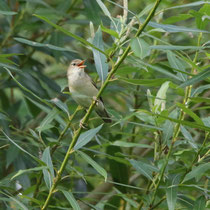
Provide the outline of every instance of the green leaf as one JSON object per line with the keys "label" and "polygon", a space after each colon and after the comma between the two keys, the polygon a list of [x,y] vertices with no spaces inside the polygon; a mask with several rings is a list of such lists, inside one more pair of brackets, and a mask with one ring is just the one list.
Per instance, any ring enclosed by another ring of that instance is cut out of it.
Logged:
{"label": "green leaf", "polygon": [[19,14],[17,12],[9,11],[4,11],[0,10],[0,14],[3,15],[14,15]]}
{"label": "green leaf", "polygon": [[87,144],[100,130],[102,128],[103,124],[101,124],[101,125],[93,129],[91,129],[85,132],[80,135],[77,142],[74,147],[74,150],[78,150]]}
{"label": "green leaf", "polygon": [[166,196],[168,207],[169,210],[174,210],[175,208],[176,203],[177,199],[177,195],[178,189],[177,185],[179,182],[179,176],[177,179],[177,175],[173,180],[173,183],[172,181],[171,186],[167,187],[166,192]]}
{"label": "green leaf", "polygon": [[[109,171],[112,177],[113,181],[118,183],[120,184],[115,184],[115,187],[122,193],[127,193],[127,187],[129,179],[129,172],[128,161],[123,157],[118,157],[117,154],[122,152],[121,148],[117,146],[109,145],[106,149],[106,153],[108,154],[107,159],[108,157]],[[110,142],[114,140],[114,137],[111,136]]]}
{"label": "green leaf", "polygon": [[205,126],[210,127],[210,116],[208,117],[202,118],[202,120]]}
{"label": "green leaf", "polygon": [[193,85],[201,81],[210,76],[210,69],[208,69],[206,70],[201,72],[194,76],[190,79],[181,84],[178,88],[182,88],[190,85]]}
{"label": "green leaf", "polygon": [[137,161],[132,159],[128,161],[131,163],[131,164],[137,171],[138,172],[145,176],[146,177],[150,180],[152,181],[153,179],[153,172],[158,172],[159,170],[158,168],[150,164],[140,161]]}
{"label": "green leaf", "polygon": [[48,129],[52,127],[50,124],[54,119],[58,113],[58,110],[56,108],[52,108],[54,109],[49,113],[48,114],[43,120],[40,125],[37,129],[37,130],[40,134],[41,132]]}
{"label": "green leaf", "polygon": [[197,198],[194,204],[193,210],[205,210],[206,208],[206,200],[204,196],[201,196]]}
{"label": "green leaf", "polygon": [[210,48],[210,46],[205,46],[207,47],[203,46],[199,46],[201,47],[195,46],[181,46],[175,45],[177,46],[173,45],[154,45],[149,47],[151,48],[149,49],[164,50],[202,50]]}
{"label": "green leaf", "polygon": [[127,83],[135,85],[151,86],[159,86],[163,84],[165,82],[169,80],[170,80],[170,78],[166,78],[152,79],[133,79],[121,77],[117,78],[121,81],[127,82]]}
{"label": "green leaf", "polygon": [[72,33],[58,25],[55,24],[45,17],[43,16],[41,16],[34,14],[34,16],[42,20],[43,20],[55,28],[67,35],[74,38],[75,39],[82,43],[86,46],[88,46],[95,49],[105,55],[106,55],[103,51],[96,47],[92,44],[81,37],[78,36]]}
{"label": "green leaf", "polygon": [[111,29],[104,27],[106,26],[101,25],[101,29],[102,31],[111,35],[118,39],[119,39],[119,36],[117,32]]}
{"label": "green leaf", "polygon": [[24,54],[18,53],[12,53],[8,54],[0,54],[0,58],[10,57],[15,56],[22,55]]}
{"label": "green leaf", "polygon": [[105,169],[103,168],[96,162],[90,157],[86,154],[81,151],[77,151],[77,152],[84,160],[85,161],[89,163],[96,171],[104,177],[106,183],[107,177],[107,173]]}
{"label": "green leaf", "polygon": [[14,204],[12,205],[15,205],[15,208],[18,209],[24,210],[28,210],[28,209],[24,204],[14,197],[11,196],[7,194],[2,191],[0,191],[0,193],[4,195],[9,198],[9,202]]}
{"label": "green leaf", "polygon": [[[161,24],[151,21],[147,24],[150,26],[155,28],[159,28],[164,30],[165,31],[173,33],[174,31],[174,33],[181,32],[191,32],[202,33],[200,32],[206,33],[210,33],[209,31],[196,29],[192,28],[188,28],[186,27],[173,25],[167,24]],[[144,22],[145,20],[144,18],[140,18],[140,22]]]}
{"label": "green leaf", "polygon": [[199,97],[194,97],[189,99],[194,102],[201,102],[210,103],[210,99],[209,98]]}
{"label": "green leaf", "polygon": [[110,13],[104,4],[101,0],[96,0],[98,4],[106,16],[107,16],[112,20],[111,14]]}
{"label": "green leaf", "polygon": [[190,122],[191,121],[180,120],[165,116],[157,114],[154,115],[156,115],[163,118],[167,119],[173,122],[180,123],[181,125],[185,125],[193,128],[197,128],[202,130],[209,131],[210,133],[210,129],[209,127],[194,123]]}
{"label": "green leaf", "polygon": [[166,93],[169,87],[169,83],[171,82],[166,81],[168,82],[163,83],[157,93],[154,103],[154,108],[155,108],[154,112],[157,113],[158,109],[159,109],[159,107],[162,112],[165,108],[166,98]]}
{"label": "green leaf", "polygon": [[68,108],[66,104],[62,102],[59,98],[53,98],[55,99],[51,99],[52,104],[53,103],[63,111],[67,113],[68,117],[70,116]]}
{"label": "green leaf", "polygon": [[67,199],[74,210],[81,210],[81,209],[78,203],[71,192],[63,190],[62,191],[63,193],[66,198]]}
{"label": "green leaf", "polygon": [[48,188],[49,190],[51,187],[53,182],[54,176],[55,178],[54,171],[52,161],[50,153],[50,147],[47,147],[44,151],[42,155],[42,161],[45,162],[48,167],[48,169],[43,169],[43,174],[46,185]]}
{"label": "green leaf", "polygon": [[171,7],[164,9],[167,10],[176,9],[188,7],[193,7],[201,5],[207,3],[206,1],[198,1],[191,3],[183,4],[176,6]]}
{"label": "green leaf", "polygon": [[[171,122],[170,120],[166,120],[164,124],[163,125],[163,143],[169,145],[170,145],[171,139],[171,138],[173,135],[173,134],[175,123]],[[172,111],[169,116],[170,117],[177,119],[178,114],[177,109],[176,109]]]}
{"label": "green leaf", "polygon": [[179,107],[187,114],[195,120],[198,124],[203,125],[203,123],[201,119],[191,110],[184,105],[180,103],[176,103],[178,107]]}
{"label": "green leaf", "polygon": [[155,71],[160,72],[162,74],[166,75],[168,77],[175,79],[179,81],[181,81],[183,80],[174,74],[170,72],[166,69],[161,66],[156,64],[157,65],[153,65],[140,61],[139,62],[139,63],[154,70]]}
{"label": "green leaf", "polygon": [[112,143],[112,145],[116,146],[129,148],[132,147],[147,148],[154,148],[152,146],[145,144],[134,143],[130,142],[120,141],[114,141],[116,142]]}
{"label": "green leaf", "polygon": [[191,97],[195,97],[193,96],[198,95],[204,91],[204,90],[209,89],[210,89],[210,84],[206,85],[199,86],[198,88],[197,88],[193,90],[192,89],[191,96]]}
{"label": "green leaf", "polygon": [[13,39],[21,43],[29,45],[35,47],[44,47],[48,48],[52,50],[61,51],[63,52],[64,51],[74,52],[77,53],[76,51],[70,49],[54,46],[56,45],[46,44],[45,44],[33,41],[27,40],[28,39],[18,38],[17,37]]}
{"label": "green leaf", "polygon": [[42,165],[45,165],[41,160],[31,154],[20,146],[13,140],[8,136],[7,135],[3,130],[1,130],[5,137],[13,144],[23,152],[27,154]]}
{"label": "green leaf", "polygon": [[210,163],[206,163],[202,164],[198,166],[193,168],[185,177],[183,181],[184,182],[185,182],[193,178],[197,178],[196,179],[198,183],[199,180],[207,170],[210,170]]}
{"label": "green leaf", "polygon": [[131,44],[131,48],[134,52],[134,53],[136,56],[141,58],[142,59],[149,55],[150,53],[150,48],[148,43],[141,38],[135,37],[137,38],[132,39]]}
{"label": "green leaf", "polygon": [[[104,82],[108,74],[108,64],[106,58],[106,56],[98,51],[98,50],[93,49],[93,52],[94,60],[97,72],[102,82]],[[100,27],[100,25],[94,37],[92,42],[95,46],[103,51],[104,51],[103,41],[102,37],[102,33]]]}
{"label": "green leaf", "polygon": [[[185,71],[185,67],[181,61],[181,59],[176,57],[176,55],[170,51],[167,51],[167,56],[170,66],[175,69],[182,70],[184,73]],[[186,75],[179,72],[178,71],[177,76],[178,76],[183,80],[181,81],[186,81],[187,78]]]}
{"label": "green leaf", "polygon": [[165,20],[163,20],[163,23],[166,24],[171,24],[181,21],[186,20],[192,17],[192,15],[188,14],[179,14],[175,16],[172,16],[168,18]]}
{"label": "green leaf", "polygon": [[43,166],[39,167],[36,167],[28,169],[23,170],[19,170],[14,176],[12,176],[11,180],[25,173],[29,173],[35,171],[40,171],[47,168],[47,166]]}
{"label": "green leaf", "polygon": [[183,135],[187,140],[188,140],[189,144],[193,147],[191,148],[198,149],[198,147],[196,143],[195,144],[194,140],[192,136],[187,129],[183,126],[181,126],[180,129]]}

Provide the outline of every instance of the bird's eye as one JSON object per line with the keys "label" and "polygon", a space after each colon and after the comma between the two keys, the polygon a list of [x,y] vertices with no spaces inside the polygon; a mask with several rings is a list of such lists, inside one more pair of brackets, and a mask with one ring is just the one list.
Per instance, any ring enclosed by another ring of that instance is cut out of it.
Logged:
{"label": "bird's eye", "polygon": [[74,66],[76,66],[76,63],[71,64]]}

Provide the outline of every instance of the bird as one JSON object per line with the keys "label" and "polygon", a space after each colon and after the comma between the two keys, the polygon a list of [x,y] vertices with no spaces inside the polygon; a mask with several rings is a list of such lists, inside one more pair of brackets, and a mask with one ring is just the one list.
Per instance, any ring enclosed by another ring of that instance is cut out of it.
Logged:
{"label": "bird", "polygon": [[[67,70],[67,74],[69,90],[72,96],[76,103],[85,108],[88,109],[92,102],[96,97],[98,93],[98,90],[96,86],[89,75],[85,72],[85,69],[86,65],[84,65],[85,61],[86,60],[74,59],[70,64]],[[100,116],[105,123],[111,123],[112,121],[110,117],[105,108],[102,98],[101,97],[97,100],[95,109],[96,113]]]}

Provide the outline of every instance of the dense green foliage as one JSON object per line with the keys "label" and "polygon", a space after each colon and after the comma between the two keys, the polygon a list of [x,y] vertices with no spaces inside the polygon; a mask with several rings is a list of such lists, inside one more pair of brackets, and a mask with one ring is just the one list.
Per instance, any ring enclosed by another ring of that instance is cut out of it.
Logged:
{"label": "dense green foliage", "polygon": [[[128,1],[96,0],[2,0],[0,4],[0,144],[0,209],[91,209],[186,209],[203,210],[209,208],[210,146],[209,140],[210,124],[210,92],[209,35],[210,3],[205,1],[182,0],[178,1],[166,0],[158,1],[138,0]],[[95,105],[95,100],[87,113],[73,101],[67,87],[66,71],[71,60],[76,58],[86,59],[87,71],[96,83],[112,120],[111,124],[104,123],[92,109]],[[150,13],[152,18],[144,29],[143,24]],[[81,119],[86,122],[86,129],[79,127]],[[156,1],[157,8],[153,9]]]}

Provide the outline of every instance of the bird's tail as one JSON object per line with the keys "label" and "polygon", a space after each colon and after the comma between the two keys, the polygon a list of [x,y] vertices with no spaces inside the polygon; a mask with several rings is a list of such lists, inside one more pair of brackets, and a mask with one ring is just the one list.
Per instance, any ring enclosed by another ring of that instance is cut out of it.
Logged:
{"label": "bird's tail", "polygon": [[96,108],[96,113],[100,116],[105,123],[111,123],[112,121],[109,115],[106,110],[106,109],[101,110],[97,109]]}

